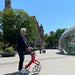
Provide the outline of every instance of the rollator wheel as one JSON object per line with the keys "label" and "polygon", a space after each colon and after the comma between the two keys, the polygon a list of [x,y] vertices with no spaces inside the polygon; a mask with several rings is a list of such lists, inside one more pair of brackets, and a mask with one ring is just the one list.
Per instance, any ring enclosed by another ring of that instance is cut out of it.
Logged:
{"label": "rollator wheel", "polygon": [[[30,70],[30,66],[26,69],[26,73],[30,73],[29,68]],[[24,69],[25,69],[25,68],[24,67]]]}
{"label": "rollator wheel", "polygon": [[41,65],[35,65],[34,69],[33,67],[33,72],[35,73],[39,73],[41,69]]}

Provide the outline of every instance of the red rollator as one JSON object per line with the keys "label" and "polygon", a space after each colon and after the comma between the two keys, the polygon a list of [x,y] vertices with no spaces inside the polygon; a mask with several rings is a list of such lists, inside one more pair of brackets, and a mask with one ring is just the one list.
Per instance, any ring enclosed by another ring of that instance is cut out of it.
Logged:
{"label": "red rollator", "polygon": [[35,65],[33,68],[33,72],[35,73],[39,73],[41,69],[41,67],[40,62],[35,59],[35,50],[33,50],[30,52],[31,56],[31,61],[25,66],[25,70],[26,69],[30,70],[28,69],[32,64],[33,62]]}

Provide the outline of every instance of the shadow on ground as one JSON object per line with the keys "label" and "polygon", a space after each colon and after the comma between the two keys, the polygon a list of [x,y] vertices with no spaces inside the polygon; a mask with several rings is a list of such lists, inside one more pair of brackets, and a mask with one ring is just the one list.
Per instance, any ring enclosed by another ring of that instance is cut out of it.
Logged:
{"label": "shadow on ground", "polygon": [[16,56],[10,56],[4,57],[0,56],[0,58],[11,58]]}
{"label": "shadow on ground", "polygon": [[40,75],[37,73],[33,74],[30,75]]}
{"label": "shadow on ground", "polygon": [[70,54],[72,53],[68,54],[62,53],[61,52],[57,52],[56,54],[63,55],[71,56],[75,56],[75,54]]}
{"label": "shadow on ground", "polygon": [[4,74],[5,75],[29,75],[29,73],[23,74],[18,74],[18,72],[13,72],[15,73]]}
{"label": "shadow on ground", "polygon": [[[13,72],[15,73],[3,74],[6,75],[29,75],[29,74],[29,73],[22,74],[18,74],[18,72]],[[32,73],[34,74],[30,74],[30,75],[40,75],[37,73]]]}
{"label": "shadow on ground", "polygon": [[58,52],[55,54],[65,55],[67,55],[62,52]]}

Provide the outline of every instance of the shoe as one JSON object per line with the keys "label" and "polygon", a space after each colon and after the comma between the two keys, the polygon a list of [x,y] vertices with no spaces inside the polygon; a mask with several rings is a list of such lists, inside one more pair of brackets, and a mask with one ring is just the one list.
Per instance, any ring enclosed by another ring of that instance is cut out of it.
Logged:
{"label": "shoe", "polygon": [[19,74],[25,74],[26,70],[25,68],[24,70],[18,71]]}
{"label": "shoe", "polygon": [[23,73],[21,72],[23,71],[18,71],[19,74]]}

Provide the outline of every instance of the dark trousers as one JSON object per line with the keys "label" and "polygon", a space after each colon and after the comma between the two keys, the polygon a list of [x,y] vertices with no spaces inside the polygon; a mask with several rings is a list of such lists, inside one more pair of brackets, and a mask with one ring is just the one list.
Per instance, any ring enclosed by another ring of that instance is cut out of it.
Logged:
{"label": "dark trousers", "polygon": [[18,69],[20,72],[21,68],[22,70],[23,64],[24,59],[25,51],[18,51],[19,57],[19,65]]}

